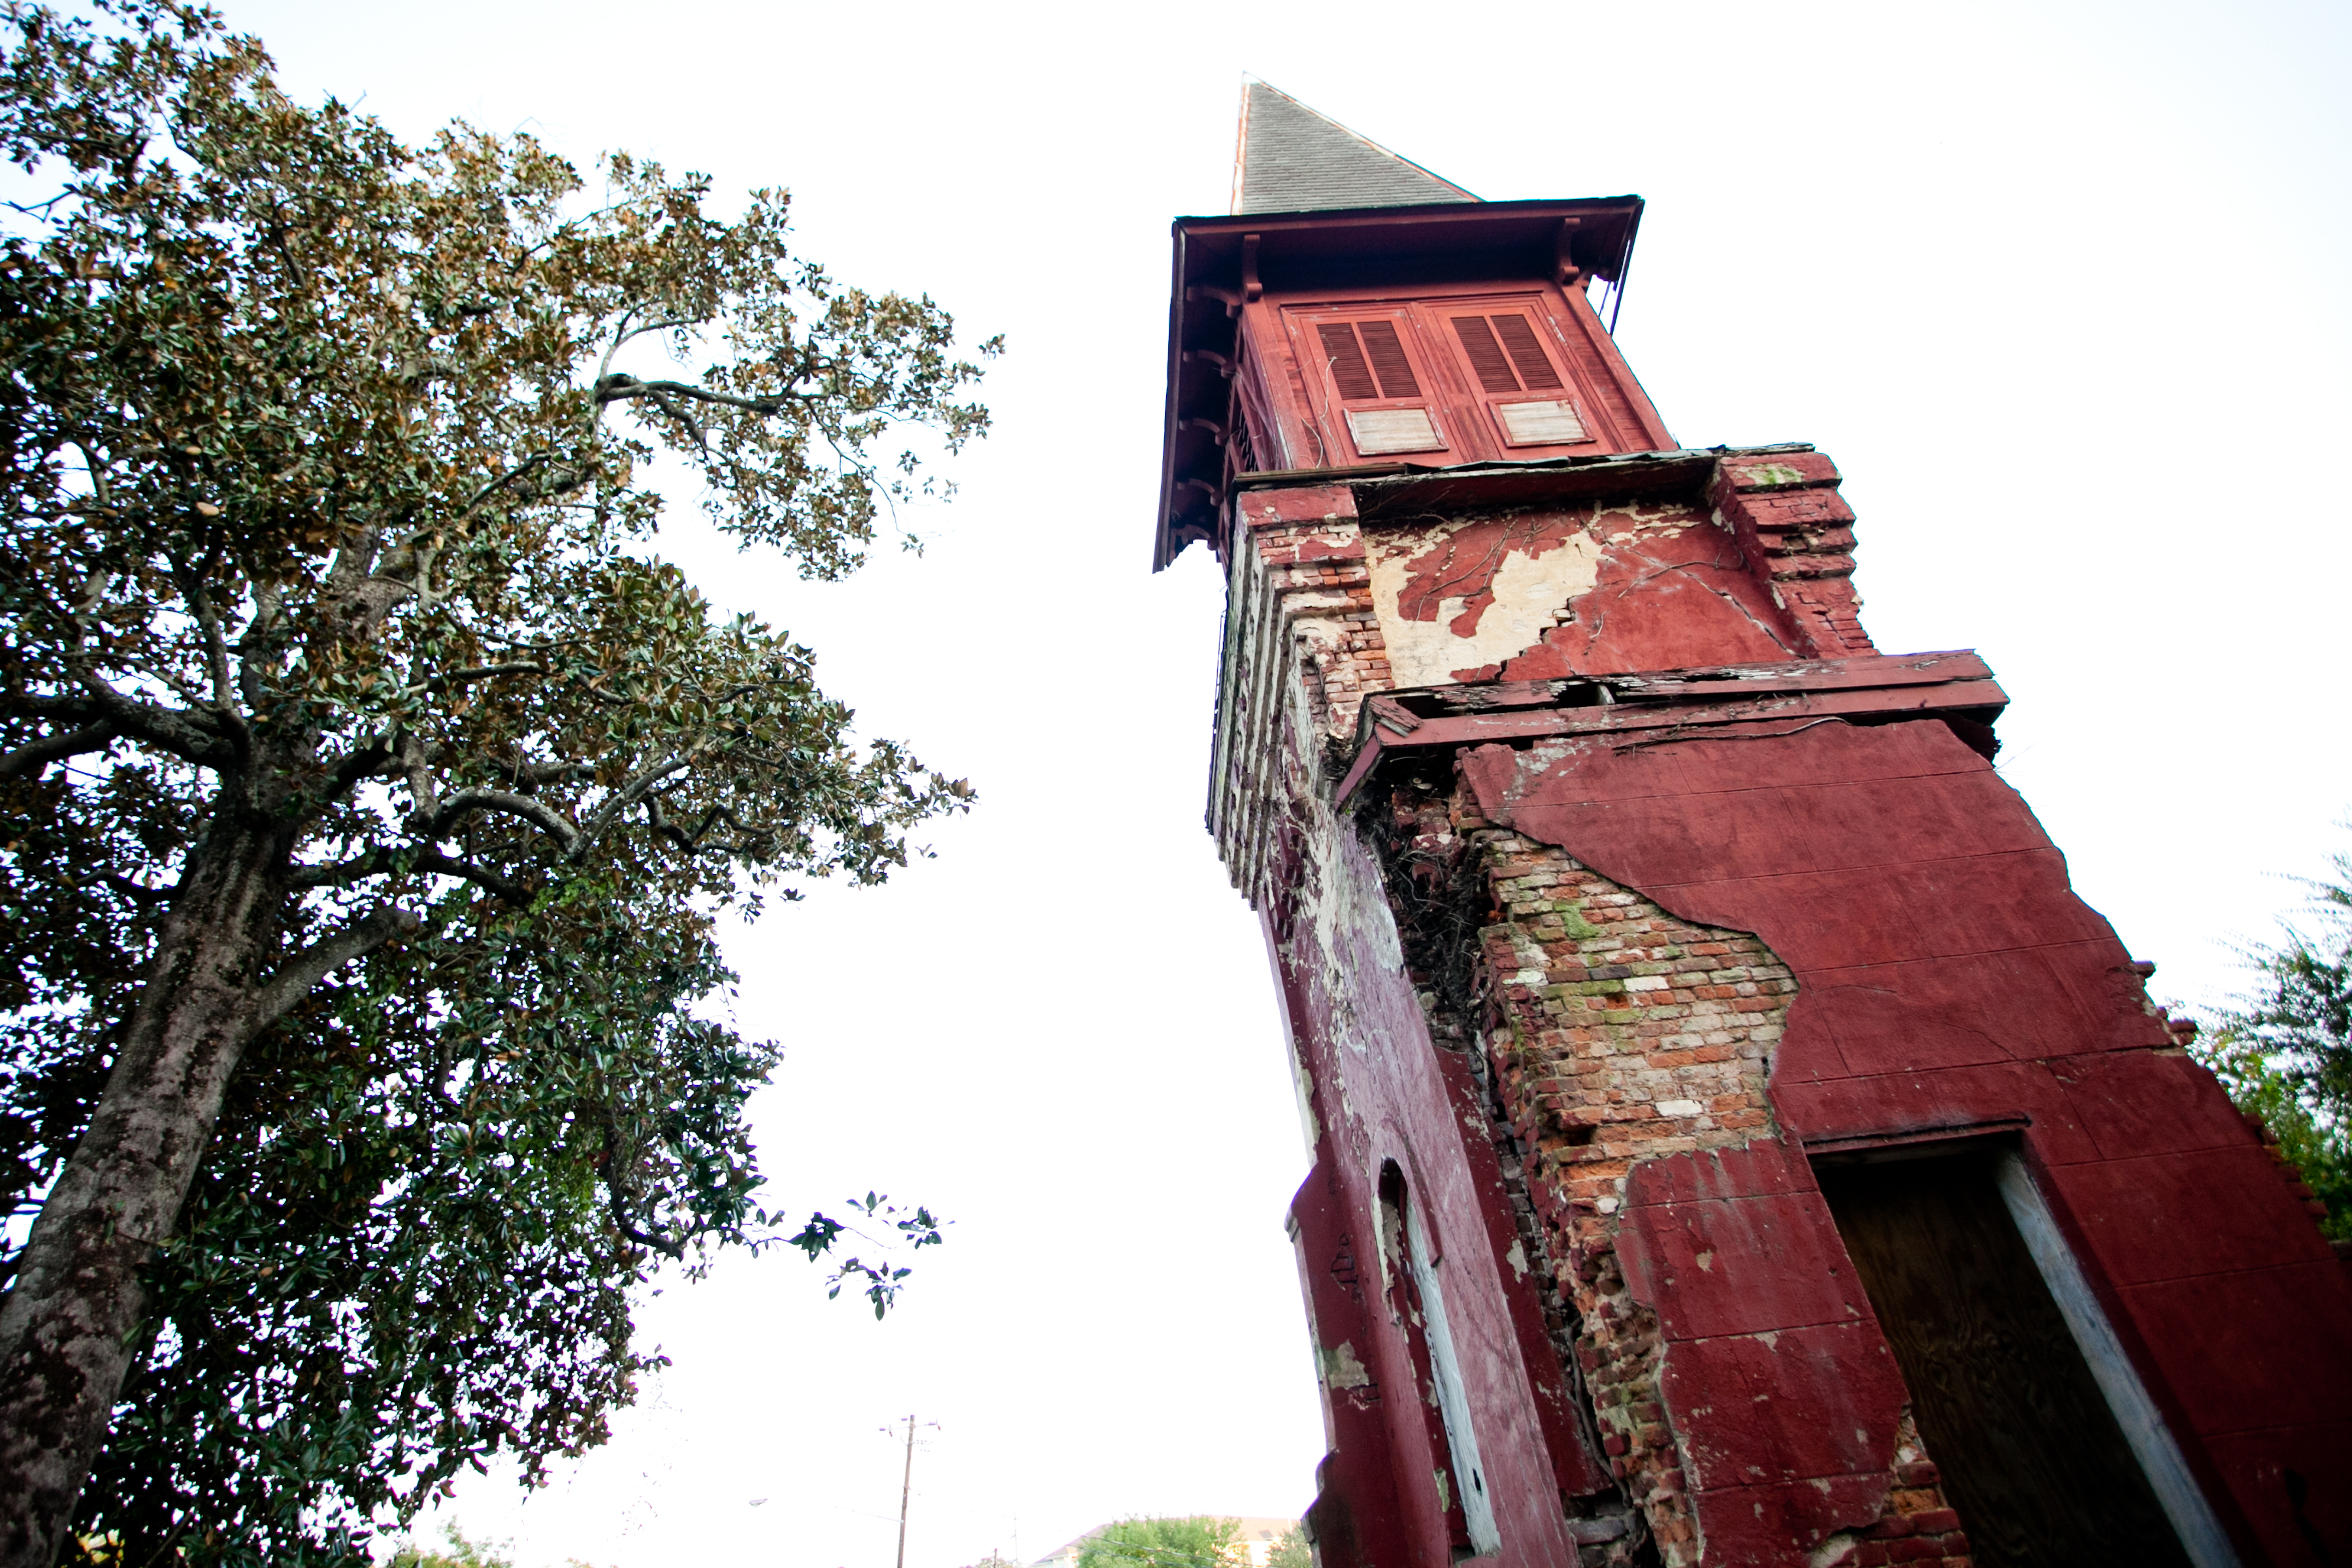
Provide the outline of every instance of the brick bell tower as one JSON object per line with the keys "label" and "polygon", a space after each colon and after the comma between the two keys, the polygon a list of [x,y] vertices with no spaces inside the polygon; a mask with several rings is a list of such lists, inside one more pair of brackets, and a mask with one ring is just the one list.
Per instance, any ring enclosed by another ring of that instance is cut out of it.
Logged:
{"label": "brick bell tower", "polygon": [[1313,1326],[1329,1447],[1309,1521],[1321,1568],[1663,1564],[2296,1565],[2352,1563],[2352,1289],[2295,1177],[2197,1063],[2025,805],[1990,767],[2005,695],[1973,653],[1882,654],[1856,616],[1852,523],[1832,464],[1806,445],[1679,450],[1610,336],[1643,206],[1637,198],[1484,203],[1260,83],[1246,88],[1233,216],[1178,219],[1156,568],[1197,542],[1222,562],[1229,583],[1208,824],[1267,936],[1314,1167],[1289,1214]]}

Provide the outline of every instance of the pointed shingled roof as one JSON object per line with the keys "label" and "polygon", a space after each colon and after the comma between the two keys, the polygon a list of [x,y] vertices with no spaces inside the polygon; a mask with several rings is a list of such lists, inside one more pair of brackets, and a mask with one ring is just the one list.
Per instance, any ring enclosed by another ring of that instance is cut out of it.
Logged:
{"label": "pointed shingled roof", "polygon": [[1478,201],[1477,197],[1321,114],[1260,80],[1245,79],[1238,138],[1232,212],[1237,215]]}

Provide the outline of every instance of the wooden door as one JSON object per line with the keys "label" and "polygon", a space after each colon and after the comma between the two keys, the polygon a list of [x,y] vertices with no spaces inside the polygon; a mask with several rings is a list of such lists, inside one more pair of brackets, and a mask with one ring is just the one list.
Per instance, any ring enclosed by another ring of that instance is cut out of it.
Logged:
{"label": "wooden door", "polygon": [[1990,1568],[2186,1568],[2189,1561],[2000,1198],[1990,1155],[1965,1155],[1822,1167],[1817,1173],[1838,1226],[1910,1390],[1918,1428],[1969,1539],[1973,1562]]}

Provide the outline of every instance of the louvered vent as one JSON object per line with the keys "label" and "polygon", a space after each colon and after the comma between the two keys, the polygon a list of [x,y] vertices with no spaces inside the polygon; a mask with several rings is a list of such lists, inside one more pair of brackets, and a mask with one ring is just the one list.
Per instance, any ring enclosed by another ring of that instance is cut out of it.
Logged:
{"label": "louvered vent", "polygon": [[1357,340],[1353,325],[1341,322],[1318,324],[1318,331],[1336,388],[1343,399],[1353,401],[1377,398],[1381,394]]}
{"label": "louvered vent", "polygon": [[1454,331],[1486,393],[1507,394],[1522,390],[1486,318],[1482,316],[1458,316],[1451,319]]}
{"label": "louvered vent", "polygon": [[1360,322],[1364,346],[1385,398],[1419,397],[1421,394],[1394,323],[1382,319]]}
{"label": "louvered vent", "polygon": [[[1564,386],[1526,317],[1514,313],[1491,318],[1527,390],[1558,390]],[[1489,384],[1488,391],[1500,390]]]}

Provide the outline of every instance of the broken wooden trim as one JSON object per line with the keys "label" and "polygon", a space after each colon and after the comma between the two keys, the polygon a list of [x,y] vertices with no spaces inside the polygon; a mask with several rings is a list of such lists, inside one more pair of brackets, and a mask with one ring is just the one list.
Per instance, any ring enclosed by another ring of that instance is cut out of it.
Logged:
{"label": "broken wooden trim", "polygon": [[1799,1137],[1805,1157],[1819,1164],[1843,1164],[1885,1159],[1944,1156],[1954,1152],[1957,1145],[2015,1139],[2023,1135],[2032,1122],[2030,1115],[2012,1115],[1817,1138]]}
{"label": "broken wooden trim", "polygon": [[1561,736],[1651,732],[1642,743],[1662,743],[1683,736],[1654,734],[1769,721],[1946,719],[1974,727],[1961,733],[1980,752],[2008,700],[1979,657],[1967,649],[1903,656],[1880,655],[1509,682],[1432,686],[1370,694],[1360,706],[1352,760],[1335,794],[1342,805],[1391,754],[1443,751],[1496,742],[1517,745]]}

